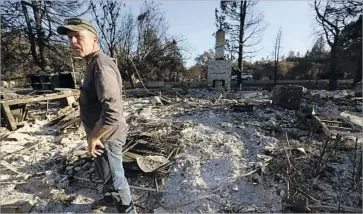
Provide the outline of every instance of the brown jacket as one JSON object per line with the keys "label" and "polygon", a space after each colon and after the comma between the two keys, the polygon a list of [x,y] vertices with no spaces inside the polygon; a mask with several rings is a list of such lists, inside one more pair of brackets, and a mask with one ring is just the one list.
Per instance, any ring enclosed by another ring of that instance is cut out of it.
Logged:
{"label": "brown jacket", "polygon": [[102,141],[110,140],[114,140],[127,135],[127,130],[128,130],[123,110],[122,91],[122,79],[116,64],[112,60],[111,58],[106,55],[101,51],[98,51],[86,57],[87,63],[82,83],[79,104],[80,102],[80,117],[88,137],[90,135],[94,127],[98,124],[104,128],[109,130],[106,135],[102,137]]}

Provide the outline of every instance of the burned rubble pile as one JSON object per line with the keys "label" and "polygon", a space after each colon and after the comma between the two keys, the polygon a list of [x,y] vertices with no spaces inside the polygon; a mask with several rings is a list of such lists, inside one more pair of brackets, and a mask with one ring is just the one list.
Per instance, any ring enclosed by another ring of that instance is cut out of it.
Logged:
{"label": "burned rubble pile", "polygon": [[336,92],[316,91],[310,91],[303,96],[301,107],[295,112],[296,126],[299,130],[306,130],[302,136],[295,136],[282,131],[278,147],[269,154],[273,157],[269,166],[270,170],[267,174],[274,175],[278,185],[285,186],[283,193],[283,209],[293,212],[360,212],[362,208],[362,180],[361,176],[362,168],[362,138],[361,134],[362,126],[362,119],[354,120],[357,116],[362,114],[362,97],[354,97],[354,92],[344,90]]}
{"label": "burned rubble pile", "polygon": [[[178,109],[183,113],[176,113],[175,119],[193,126],[182,132],[183,136],[181,140],[187,143],[189,150],[181,155],[176,166],[171,172],[169,176],[170,183],[165,187],[173,193],[165,193],[161,201],[161,206],[164,210],[176,212],[201,211],[261,212],[280,211],[294,211],[299,201],[293,200],[290,195],[296,194],[292,188],[292,184],[287,184],[283,166],[290,162],[286,160],[285,150],[289,150],[289,155],[295,164],[304,166],[306,176],[301,175],[304,171],[299,171],[291,174],[298,177],[302,185],[308,182],[304,179],[310,179],[309,175],[316,168],[313,164],[321,157],[319,173],[324,173],[323,164],[332,164],[345,171],[345,179],[349,181],[351,177],[351,171],[346,170],[355,168],[356,187],[347,191],[346,201],[340,201],[340,206],[331,206],[331,202],[337,204],[338,198],[331,200],[325,200],[329,195],[319,194],[313,204],[304,204],[304,211],[335,211],[354,212],[361,209],[361,175],[358,173],[362,167],[358,157],[361,157],[361,150],[353,151],[354,147],[344,147],[341,143],[354,142],[360,131],[347,136],[354,139],[339,142],[338,151],[333,154],[347,160],[343,163],[331,163],[332,159],[326,160],[327,151],[330,146],[324,145],[326,134],[310,128],[306,123],[310,120],[306,118],[302,121],[298,114],[302,109],[290,110],[270,105],[271,94],[258,92],[234,94],[224,99],[214,95],[197,91],[188,99],[187,108]],[[361,101],[350,102],[351,96],[346,90],[332,96],[327,95],[325,100],[316,101],[314,92],[305,93],[302,97],[302,108],[312,107],[317,115],[339,115],[340,111],[348,111],[353,114],[359,114]],[[325,180],[321,174],[319,179],[315,179],[322,187],[330,188],[342,183],[336,179],[332,182]],[[246,103],[253,104],[253,112],[247,107]],[[361,138],[357,141],[357,148],[361,148]],[[354,157],[351,152],[355,153],[355,161],[346,157]],[[321,188],[319,192],[330,191]],[[247,183],[239,184],[243,181],[252,181]],[[290,145],[285,145],[287,138]],[[182,186],[175,189],[181,182]],[[329,109],[333,114],[329,112],[323,109]],[[241,179],[247,173],[248,177]],[[310,163],[305,165],[307,159]],[[243,112],[237,111],[244,108]],[[302,191],[307,191],[301,186]],[[334,145],[338,145],[336,140]],[[184,196],[184,200],[179,200]]]}
{"label": "burned rubble pile", "polygon": [[[80,125],[78,105],[61,108],[56,104],[49,104],[46,114],[44,105],[36,104],[29,107],[28,119],[15,131],[11,132],[7,131],[2,133],[2,170],[1,183],[5,188],[6,197],[2,197],[3,211],[13,212],[14,208],[6,210],[7,207],[18,207],[22,208],[23,204],[15,206],[13,199],[17,199],[18,202],[24,200],[26,205],[30,203],[36,203],[31,211],[38,212],[90,212],[90,202],[100,197],[101,186],[94,171],[93,162],[86,152],[87,147],[84,130]],[[154,195],[159,191],[159,187],[165,179],[173,158],[179,151],[176,145],[179,129],[177,124],[152,122],[146,120],[142,113],[130,109],[128,120],[130,128],[130,132],[124,150],[124,165],[128,173],[136,204],[145,212],[150,212],[149,207],[144,208],[143,201],[152,204]],[[138,106],[137,102],[131,102],[130,106]]]}
{"label": "burned rubble pile", "polygon": [[[124,150],[124,164],[135,202],[140,212],[281,212],[285,211],[322,212],[355,212],[362,207],[361,195],[362,141],[357,131],[360,127],[358,121],[348,122],[361,113],[361,99],[354,98],[354,93],[347,91],[328,92],[304,90],[299,101],[299,108],[289,110],[274,103],[273,93],[265,91],[247,91],[232,93],[222,93],[200,89],[168,89],[152,95],[144,91],[127,92],[125,100],[125,112],[130,131]],[[29,113],[29,118],[21,128],[3,135],[1,154],[1,184],[3,192],[1,204],[12,204],[14,199],[27,202],[28,206],[22,206],[33,212],[90,212],[90,203],[100,197],[101,186],[93,168],[93,163],[86,150],[85,134],[80,123],[78,107],[75,105],[60,109],[57,105],[49,106],[48,113],[44,117],[44,105],[33,105]],[[112,208],[104,212],[117,212]]]}

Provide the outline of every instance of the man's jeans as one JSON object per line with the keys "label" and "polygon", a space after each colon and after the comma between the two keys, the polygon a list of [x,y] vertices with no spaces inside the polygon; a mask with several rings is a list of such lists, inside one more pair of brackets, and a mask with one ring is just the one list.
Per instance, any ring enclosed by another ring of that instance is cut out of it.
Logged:
{"label": "man's jeans", "polygon": [[102,155],[95,158],[95,165],[96,171],[102,180],[103,184],[103,193],[105,197],[112,197],[113,201],[117,204],[130,205],[132,199],[129,186],[126,177],[125,179],[124,171],[122,163],[122,148],[126,141],[126,137],[122,137],[117,140],[107,141],[103,142],[105,147],[104,151]]}

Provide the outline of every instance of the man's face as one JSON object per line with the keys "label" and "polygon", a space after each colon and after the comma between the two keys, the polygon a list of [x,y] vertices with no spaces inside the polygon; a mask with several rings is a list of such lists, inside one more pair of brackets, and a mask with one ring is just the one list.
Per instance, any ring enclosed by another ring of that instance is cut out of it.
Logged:
{"label": "man's face", "polygon": [[93,52],[96,46],[97,42],[97,38],[94,34],[87,30],[83,30],[85,31],[75,32],[69,32],[67,35],[73,50],[78,56],[83,57],[87,56],[88,55]]}

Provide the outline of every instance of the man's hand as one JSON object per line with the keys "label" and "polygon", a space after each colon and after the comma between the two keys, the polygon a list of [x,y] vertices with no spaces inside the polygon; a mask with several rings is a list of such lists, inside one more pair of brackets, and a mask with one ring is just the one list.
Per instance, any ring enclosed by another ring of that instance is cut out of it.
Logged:
{"label": "man's hand", "polygon": [[88,138],[88,150],[91,155],[96,158],[98,156],[102,155],[104,147],[104,146],[100,140],[101,139],[93,138]]}

